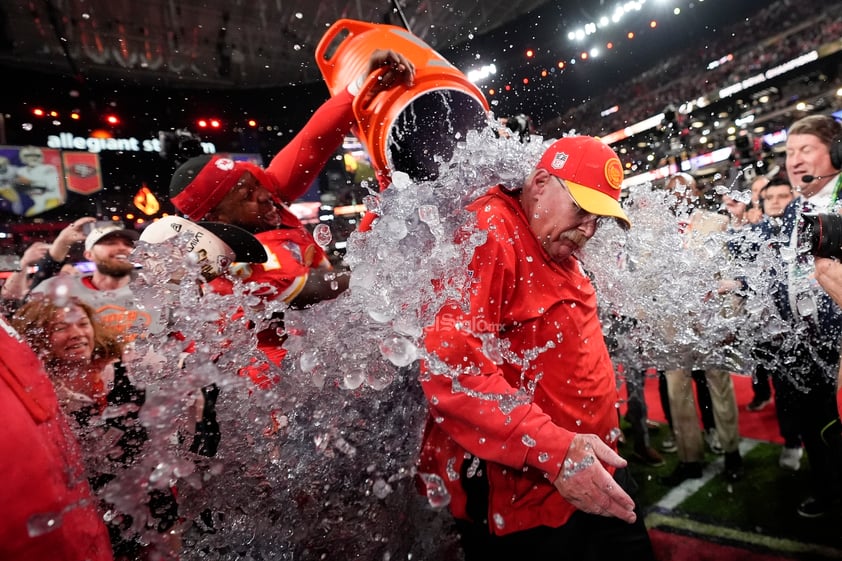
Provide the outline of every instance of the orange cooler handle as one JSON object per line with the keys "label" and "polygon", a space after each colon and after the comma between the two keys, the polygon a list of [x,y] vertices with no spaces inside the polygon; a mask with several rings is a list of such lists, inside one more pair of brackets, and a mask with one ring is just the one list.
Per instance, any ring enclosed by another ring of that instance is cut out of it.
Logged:
{"label": "orange cooler handle", "polygon": [[[377,28],[378,25],[350,19],[340,19],[333,24],[322,38],[317,46],[315,56],[317,64],[332,95],[334,95],[348,84],[334,84],[334,74],[337,68],[336,60],[347,42],[354,37]],[[335,48],[331,56],[327,56],[328,49],[343,31],[349,32]]]}

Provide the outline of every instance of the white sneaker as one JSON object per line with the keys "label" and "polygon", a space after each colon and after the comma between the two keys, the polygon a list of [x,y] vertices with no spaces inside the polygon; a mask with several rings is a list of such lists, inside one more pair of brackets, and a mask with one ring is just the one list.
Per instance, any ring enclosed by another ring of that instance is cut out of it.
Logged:
{"label": "white sneaker", "polygon": [[677,450],[677,444],[672,430],[670,430],[668,434],[663,439],[660,447],[662,452],[669,453],[675,453]]}
{"label": "white sneaker", "polygon": [[800,466],[800,462],[803,455],[803,448],[799,447],[783,447],[779,457],[779,465],[783,468],[795,471],[799,470]]}

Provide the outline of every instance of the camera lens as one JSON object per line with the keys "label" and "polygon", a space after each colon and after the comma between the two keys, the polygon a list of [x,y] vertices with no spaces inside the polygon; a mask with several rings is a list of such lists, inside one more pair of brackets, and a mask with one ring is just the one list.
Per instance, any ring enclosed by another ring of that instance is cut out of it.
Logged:
{"label": "camera lens", "polygon": [[798,248],[805,253],[810,253],[818,257],[842,258],[842,215],[836,214],[820,214],[810,215],[802,215],[798,235]]}

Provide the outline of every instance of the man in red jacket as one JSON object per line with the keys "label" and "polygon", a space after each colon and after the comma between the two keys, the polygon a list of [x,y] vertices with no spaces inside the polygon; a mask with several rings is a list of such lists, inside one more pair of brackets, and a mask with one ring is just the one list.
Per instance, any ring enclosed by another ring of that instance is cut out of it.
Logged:
{"label": "man in red jacket", "polygon": [[473,283],[461,302],[446,304],[424,336],[427,356],[421,382],[431,410],[418,468],[429,496],[446,502],[457,520],[467,561],[498,559],[653,559],[650,540],[627,491],[635,487],[616,448],[618,425],[616,381],[598,318],[595,290],[575,254],[595,234],[599,221],[614,218],[627,227],[629,222],[619,203],[624,169],[610,147],[591,137],[566,137],[551,144],[520,190],[508,191],[497,185],[470,205],[480,229],[487,232],[487,241],[476,250],[470,265]]}
{"label": "man in red jacket", "polygon": [[[265,264],[240,264],[235,271],[243,280],[268,285],[272,293],[263,292],[258,296],[276,298],[299,307],[335,297],[349,285],[347,275],[326,275],[331,269],[327,256],[298,218],[286,206],[302,195],[341,145],[343,139],[355,123],[352,104],[365,76],[325,102],[314,114],[303,129],[272,160],[266,169],[244,162],[238,162],[216,156],[199,156],[189,160],[177,169],[170,183],[170,200],[180,212],[194,221],[206,220],[236,225],[256,235],[266,249],[269,259]],[[415,72],[413,64],[401,54],[394,51],[377,49],[369,57],[368,73],[387,67],[378,86],[371,89],[368,95],[373,96],[387,88],[412,84]],[[224,292],[226,279],[217,279],[213,287]]]}
{"label": "man in red jacket", "polygon": [[[373,96],[387,88],[413,85],[415,66],[401,54],[391,50],[376,49],[369,57],[368,73],[328,100],[315,112],[306,125],[272,160],[266,170],[250,163],[207,155],[191,158],[176,170],[170,182],[170,200],[178,210],[193,221],[211,221],[235,225],[252,233],[264,246],[268,259],[263,263],[237,263],[230,270],[251,286],[251,293],[265,300],[279,300],[295,307],[304,307],[323,300],[335,298],[348,287],[349,276],[333,274],[331,264],[323,248],[318,245],[309,231],[287,206],[305,193],[355,123],[352,105],[366,75],[386,67],[379,85],[370,89],[368,95]],[[280,329],[270,328],[258,333],[258,346],[272,363],[279,365],[287,352],[282,347],[284,336],[278,336]],[[213,290],[222,294],[230,294],[234,283],[223,275],[210,283]],[[264,376],[253,369],[252,378]],[[266,363],[255,368],[265,370]]]}
{"label": "man in red jacket", "polygon": [[42,561],[47,559],[58,561],[108,561],[112,559],[111,547],[106,528],[98,514],[87,481],[78,445],[60,410],[52,384],[34,352],[18,339],[11,327],[0,318],[0,447],[0,503],[4,511],[0,519],[0,558],[18,561]]}

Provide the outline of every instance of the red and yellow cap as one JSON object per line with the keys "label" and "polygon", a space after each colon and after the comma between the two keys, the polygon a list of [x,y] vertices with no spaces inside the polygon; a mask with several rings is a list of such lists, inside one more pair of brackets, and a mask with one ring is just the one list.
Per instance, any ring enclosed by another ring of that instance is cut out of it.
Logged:
{"label": "red and yellow cap", "polygon": [[594,215],[615,217],[620,220],[623,226],[630,227],[631,223],[619,202],[624,174],[620,160],[609,146],[595,138],[587,136],[569,136],[557,140],[547,149],[536,167],[544,170],[564,181],[572,197],[581,208]]}

